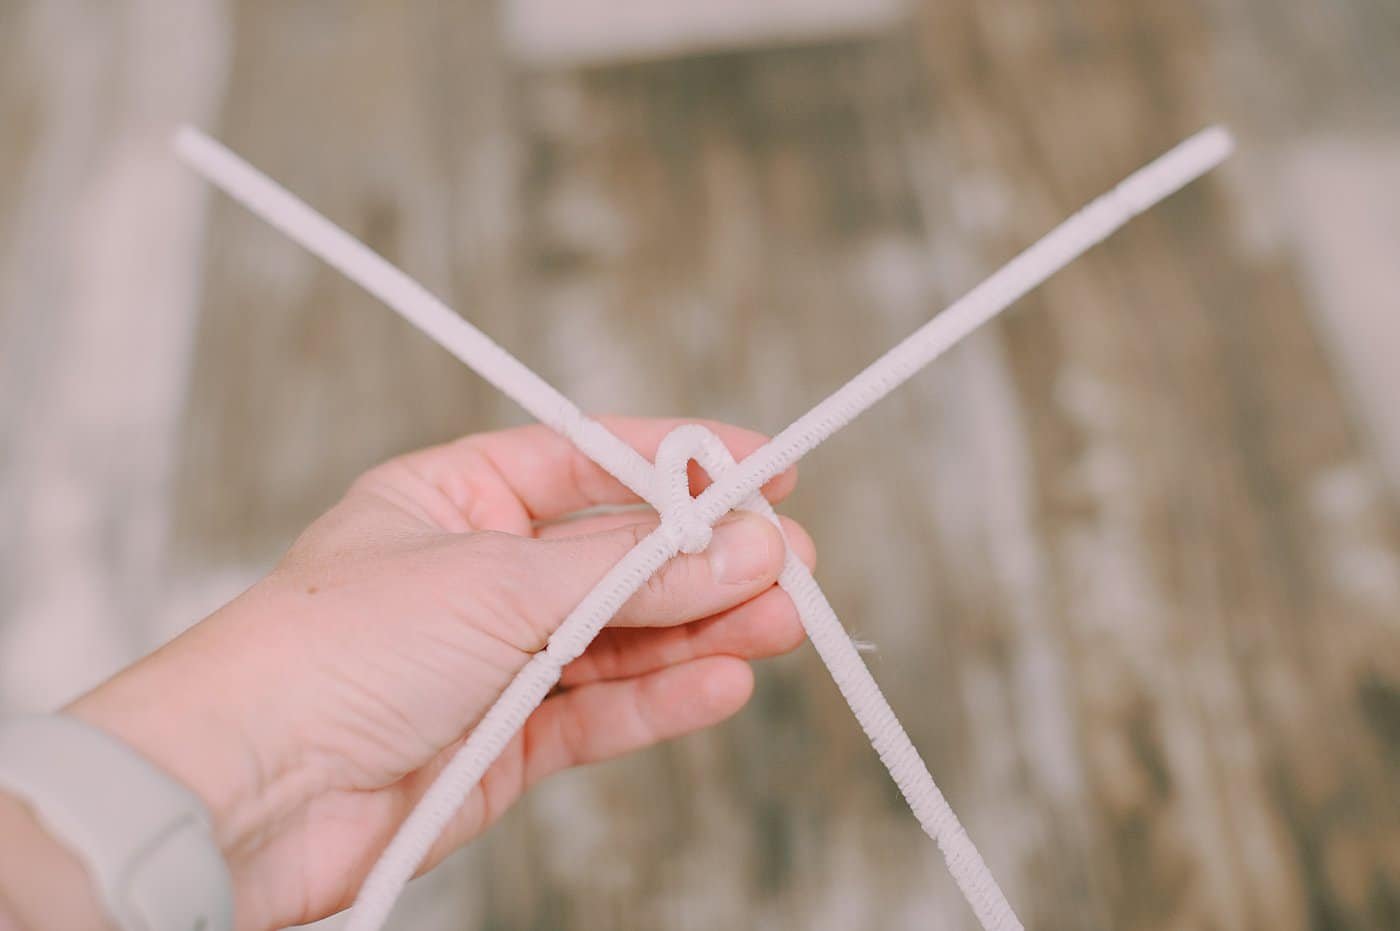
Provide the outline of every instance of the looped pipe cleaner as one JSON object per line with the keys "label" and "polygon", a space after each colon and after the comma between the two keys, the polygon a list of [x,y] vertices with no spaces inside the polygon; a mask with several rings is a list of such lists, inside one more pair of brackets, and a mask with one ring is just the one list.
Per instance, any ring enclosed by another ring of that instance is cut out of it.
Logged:
{"label": "looped pipe cleaner", "polygon": [[[1140,213],[1218,165],[1234,149],[1230,134],[1217,126],[1188,139],[1082,209],[894,347],[740,463],[708,429],[694,424],[678,427],[664,439],[653,465],[414,280],[218,143],[190,127],[177,134],[176,149],[191,166],[246,207],[373,294],[582,451],[658,511],[662,524],[615,564],[564,620],[545,646],[513,679],[401,826],[359,890],[348,931],[381,929],[394,903],[450,819],[520,727],[558,681],[564,667],[580,655],[633,593],[676,554],[704,551],[714,524],[736,507],[778,520],[758,490],[948,349]],[[793,599],[808,637],[923,830],[937,843],[952,876],[985,931],[1020,931],[1022,925],[873,678],[814,578],[789,547],[778,583]],[[692,459],[708,472],[713,482],[699,497],[690,495],[686,471]]]}

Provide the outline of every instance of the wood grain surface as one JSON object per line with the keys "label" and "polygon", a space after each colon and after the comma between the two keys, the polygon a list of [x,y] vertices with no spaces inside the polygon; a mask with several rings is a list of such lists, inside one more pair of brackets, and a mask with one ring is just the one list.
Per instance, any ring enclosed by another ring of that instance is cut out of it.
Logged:
{"label": "wood grain surface", "polygon": [[[7,708],[50,707],[151,647],[254,579],[355,474],[391,454],[458,434],[521,423],[524,415],[374,301],[180,169],[167,152],[168,131],[185,119],[205,127],[421,280],[590,410],[717,417],[774,432],[1090,197],[1196,128],[1224,121],[1241,137],[1237,158],[1080,261],[810,457],[789,508],[819,542],[819,578],[852,633],[875,644],[872,668],[1028,927],[1039,929],[1392,929],[1400,927],[1400,254],[1400,19],[1392,0],[927,0],[895,28],[679,57],[567,66],[512,57],[499,7],[490,3],[0,0],[0,634],[0,700]],[[973,928],[972,918],[809,649],[763,667],[754,704],[725,727],[636,758],[557,778],[410,894],[395,926],[428,929]]]}

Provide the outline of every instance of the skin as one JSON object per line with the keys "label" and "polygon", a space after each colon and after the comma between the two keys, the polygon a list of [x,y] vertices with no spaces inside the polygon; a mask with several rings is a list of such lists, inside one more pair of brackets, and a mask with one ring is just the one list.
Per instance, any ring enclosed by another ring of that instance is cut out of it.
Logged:
{"label": "skin", "polygon": [[[251,929],[302,924],[345,908],[400,822],[509,681],[597,580],[658,522],[644,509],[576,516],[587,508],[638,503],[631,493],[551,431],[533,426],[466,438],[393,460],[361,476],[337,505],[308,529],[266,579],[170,643],[77,701],[65,710],[115,734],[198,793],[208,805],[235,883],[237,927]],[[782,564],[784,535],[805,563],[814,564],[813,543],[797,524],[784,520],[782,531],[751,515],[732,515],[719,524],[706,553],[677,557],[627,603],[612,624],[575,663],[488,772],[430,855],[425,870],[482,832],[533,784],[561,769],[607,759],[717,724],[742,708],[753,690],[750,661],[792,650],[804,637],[794,607],[775,583]],[[0,903],[10,900],[12,921],[34,928],[58,927],[26,898],[44,899],[44,877],[24,873],[37,856],[0,862]],[[72,857],[44,836],[22,805],[0,795],[0,831],[12,825],[71,868],[46,870],[48,876],[71,875]],[[616,418],[604,423],[649,459],[676,421]],[[740,460],[765,440],[759,434],[707,423]],[[63,928],[103,926],[89,890],[67,896],[77,910],[90,903],[89,923],[67,916]],[[772,480],[763,492],[775,504],[791,492],[797,478],[791,471]],[[707,484],[698,470],[692,472],[692,493]]]}

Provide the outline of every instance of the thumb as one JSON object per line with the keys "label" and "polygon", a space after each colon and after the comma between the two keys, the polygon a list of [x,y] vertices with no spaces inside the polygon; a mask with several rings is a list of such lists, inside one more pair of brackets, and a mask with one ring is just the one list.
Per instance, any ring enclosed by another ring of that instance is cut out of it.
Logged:
{"label": "thumb", "polygon": [[[737,511],[715,525],[711,543],[701,554],[679,555],[668,562],[627,601],[611,623],[616,626],[641,627],[674,626],[707,617],[747,601],[772,586],[783,566],[785,551],[783,536],[775,526],[757,515]],[[657,528],[657,520],[651,520],[578,536],[522,541],[523,578],[533,589],[530,600],[538,614],[530,619],[551,633],[597,583],[625,554]]]}

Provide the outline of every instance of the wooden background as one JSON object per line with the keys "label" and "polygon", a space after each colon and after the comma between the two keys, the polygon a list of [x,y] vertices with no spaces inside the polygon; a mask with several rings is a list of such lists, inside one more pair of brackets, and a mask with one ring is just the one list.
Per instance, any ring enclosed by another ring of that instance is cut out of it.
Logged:
{"label": "wooden background", "polygon": [[[493,3],[0,0],[0,700],[6,708],[51,707],[192,621],[270,566],[292,535],[370,464],[406,448],[521,421],[521,414],[373,301],[181,170],[168,155],[168,132],[183,119],[202,125],[390,257],[592,410],[714,416],[774,431],[1080,204],[1201,125],[1228,122],[1243,143],[1236,159],[1085,258],[812,456],[791,507],[823,551],[819,578],[854,634],[875,642],[874,671],[1028,926],[1037,929],[1400,929],[1400,86],[1400,10],[1392,0],[929,0],[886,28],[680,56],[579,65],[517,55]],[[411,894],[398,928],[972,928],[971,918],[810,651],[765,666],[753,707],[717,732],[553,782]]]}

